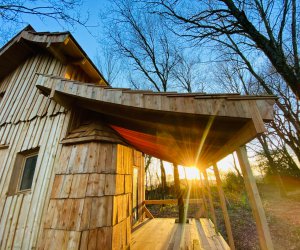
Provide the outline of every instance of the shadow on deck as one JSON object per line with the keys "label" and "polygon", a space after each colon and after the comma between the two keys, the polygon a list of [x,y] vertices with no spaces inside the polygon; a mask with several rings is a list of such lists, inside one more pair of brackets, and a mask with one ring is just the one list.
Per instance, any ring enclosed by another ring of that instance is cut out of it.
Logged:
{"label": "shadow on deck", "polygon": [[136,228],[132,234],[131,247],[132,250],[147,249],[151,250],[180,249],[192,249],[190,250],[203,249],[207,250],[211,249],[226,250],[230,249],[228,245],[220,234],[218,236],[215,232],[213,223],[209,220],[205,218],[197,219],[190,219],[188,224],[183,225],[175,223],[175,218],[154,218],[156,219],[149,220]]}

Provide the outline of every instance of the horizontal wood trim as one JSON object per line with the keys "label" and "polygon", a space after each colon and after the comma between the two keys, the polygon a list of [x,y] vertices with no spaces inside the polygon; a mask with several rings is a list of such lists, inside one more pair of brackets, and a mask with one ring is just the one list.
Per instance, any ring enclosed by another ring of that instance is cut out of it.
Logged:
{"label": "horizontal wood trim", "polygon": [[[176,199],[167,199],[163,200],[145,200],[144,203],[146,205],[160,205],[175,204],[177,205],[178,204],[178,200]],[[202,202],[202,200],[200,199],[188,199],[190,200],[184,199],[184,203],[187,203],[187,200],[189,204],[201,204]]]}
{"label": "horizontal wood trim", "polygon": [[150,219],[154,219],[154,217],[150,211],[148,210],[146,206],[143,206],[142,210],[143,208],[143,212],[145,212],[146,217]]}
{"label": "horizontal wood trim", "polygon": [[145,200],[144,203],[146,205],[160,205],[173,204],[177,204],[177,199],[169,199],[165,200]]}
{"label": "horizontal wood trim", "polygon": [[107,142],[120,144],[121,143],[125,145],[127,145],[126,143],[120,140],[118,140],[114,138],[109,137],[99,136],[93,135],[95,136],[90,136],[75,138],[67,138],[62,140],[61,143],[66,145],[71,144],[85,143],[90,142],[94,142],[98,141],[103,142]]}
{"label": "horizontal wood trim", "polygon": [[9,145],[5,144],[0,144],[0,151],[1,149],[5,149],[9,148]]}

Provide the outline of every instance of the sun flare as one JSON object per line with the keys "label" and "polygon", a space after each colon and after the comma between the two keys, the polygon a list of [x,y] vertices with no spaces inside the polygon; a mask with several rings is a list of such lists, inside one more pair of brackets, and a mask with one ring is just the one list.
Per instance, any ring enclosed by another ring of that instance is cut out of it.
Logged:
{"label": "sun flare", "polygon": [[179,173],[180,179],[185,179],[185,178],[189,180],[201,179],[200,178],[200,173],[198,168],[194,167],[185,167],[179,166]]}

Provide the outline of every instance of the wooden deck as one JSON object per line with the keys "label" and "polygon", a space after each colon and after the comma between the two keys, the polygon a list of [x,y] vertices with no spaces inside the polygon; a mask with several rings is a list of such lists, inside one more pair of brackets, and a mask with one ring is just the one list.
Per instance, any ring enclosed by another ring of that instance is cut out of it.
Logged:
{"label": "wooden deck", "polygon": [[213,223],[209,220],[205,218],[197,219],[190,219],[189,223],[184,225],[176,224],[174,218],[155,218],[147,221],[142,225],[135,229],[132,235],[131,246],[131,250],[141,250],[139,249],[148,250],[155,250],[188,249],[195,250],[202,249],[209,250],[218,249],[216,250],[230,249],[228,245],[220,234],[218,236],[215,232]]}

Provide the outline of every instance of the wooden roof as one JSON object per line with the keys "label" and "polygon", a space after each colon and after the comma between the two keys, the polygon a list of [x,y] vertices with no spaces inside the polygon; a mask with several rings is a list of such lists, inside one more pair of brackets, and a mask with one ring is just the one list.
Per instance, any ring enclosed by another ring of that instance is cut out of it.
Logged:
{"label": "wooden roof", "polygon": [[108,88],[66,80],[50,76],[40,75],[37,86],[41,91],[62,105],[68,108],[76,106],[96,112],[101,115],[101,119],[117,132],[131,145],[143,152],[164,160],[187,166],[198,165],[205,167],[220,159],[251,140],[261,133],[265,131],[264,123],[273,120],[273,105],[275,100],[275,96],[243,96],[236,94],[210,94],[196,93],[192,94],[162,93],[112,88]]}
{"label": "wooden roof", "polygon": [[108,84],[102,75],[80,46],[69,32],[37,32],[29,25],[20,32],[5,45],[0,50],[0,79],[4,77],[18,66],[30,56],[39,52],[40,51],[47,51],[64,63],[68,63],[77,65],[91,78],[93,82],[98,82],[107,85]]}

